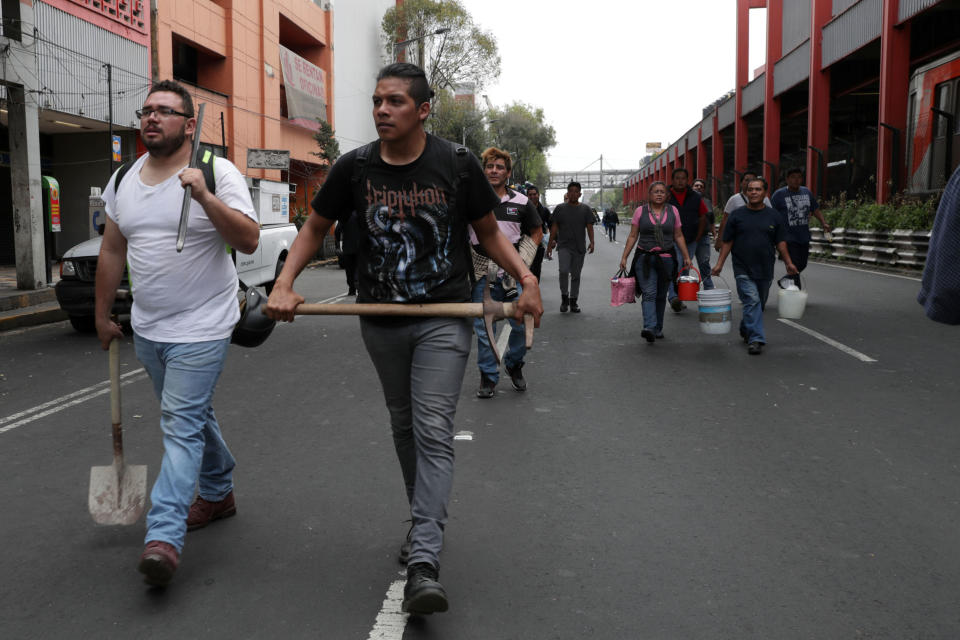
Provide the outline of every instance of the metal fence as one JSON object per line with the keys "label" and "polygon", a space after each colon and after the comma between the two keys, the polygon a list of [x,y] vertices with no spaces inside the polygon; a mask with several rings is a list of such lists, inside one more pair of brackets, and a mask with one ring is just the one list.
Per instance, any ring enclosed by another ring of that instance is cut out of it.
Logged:
{"label": "metal fence", "polygon": [[828,241],[820,229],[811,229],[811,255],[873,265],[917,269],[923,269],[928,249],[930,236],[930,231],[895,230],[890,232],[836,228]]}

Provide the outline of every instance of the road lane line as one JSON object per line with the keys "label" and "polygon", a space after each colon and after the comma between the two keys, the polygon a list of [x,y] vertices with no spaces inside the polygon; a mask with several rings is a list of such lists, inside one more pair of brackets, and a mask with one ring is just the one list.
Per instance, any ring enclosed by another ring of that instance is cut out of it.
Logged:
{"label": "road lane line", "polygon": [[[23,416],[29,416],[0,428],[0,433],[4,433],[39,419],[53,414],[110,392],[108,380],[79,391],[67,395],[19,413],[0,419],[0,425]],[[148,378],[143,368],[121,375],[121,386],[125,386]],[[129,376],[133,376],[125,380]]]}
{"label": "road lane line", "polygon": [[876,362],[878,361],[856,350],[826,336],[792,321],[788,319],[778,318],[779,321],[810,335],[843,352],[867,363]]}
{"label": "road lane line", "polygon": [[855,271],[861,273],[867,273],[902,279],[904,279],[918,282],[922,282],[921,278],[918,278],[897,274],[888,273],[880,271],[876,271],[848,266],[838,265],[817,261],[816,264],[834,268]]}
{"label": "road lane line", "polygon": [[368,640],[401,640],[404,632],[408,615],[401,611],[405,580],[395,580],[388,589],[380,611],[377,615],[375,623],[368,636]]}

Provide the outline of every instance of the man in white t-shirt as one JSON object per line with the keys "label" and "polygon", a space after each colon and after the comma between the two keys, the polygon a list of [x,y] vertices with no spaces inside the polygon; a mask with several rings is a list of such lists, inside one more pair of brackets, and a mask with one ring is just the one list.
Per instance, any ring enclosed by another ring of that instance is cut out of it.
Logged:
{"label": "man in white t-shirt", "polygon": [[[244,253],[254,253],[259,241],[259,226],[243,176],[231,162],[219,157],[214,167],[215,193],[209,190],[202,170],[189,167],[192,135],[197,135],[192,98],[177,82],[166,81],[153,85],[140,111],[141,137],[149,153],[135,161],[118,184],[114,173],[103,194],[107,216],[96,276],[96,328],[104,350],[115,340],[123,339],[122,329],[109,315],[126,263],[134,299],[131,315],[136,355],[148,372],[161,405],[161,424],[165,451],[159,474],[152,490],[145,543],[138,567],[149,585],[166,586],[177,569],[186,531],[235,514],[232,473],[235,462],[223,439],[212,408],[213,393],[224,363],[233,328],[240,316],[237,300],[238,279],[225,243]],[[188,185],[193,192],[183,253],[175,251],[184,190]],[[198,482],[199,494],[191,505]]]}

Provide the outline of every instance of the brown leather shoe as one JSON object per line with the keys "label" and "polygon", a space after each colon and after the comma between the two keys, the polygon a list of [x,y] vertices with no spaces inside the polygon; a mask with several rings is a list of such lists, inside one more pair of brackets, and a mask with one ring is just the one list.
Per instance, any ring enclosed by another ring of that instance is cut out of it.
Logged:
{"label": "brown leather shoe", "polygon": [[233,490],[223,500],[216,502],[207,501],[198,495],[190,508],[187,519],[187,530],[190,531],[205,527],[213,521],[234,516],[236,512]]}
{"label": "brown leather shoe", "polygon": [[144,574],[144,581],[151,586],[166,586],[170,581],[179,564],[179,555],[175,548],[169,543],[154,540],[147,543],[139,561],[138,571]]}

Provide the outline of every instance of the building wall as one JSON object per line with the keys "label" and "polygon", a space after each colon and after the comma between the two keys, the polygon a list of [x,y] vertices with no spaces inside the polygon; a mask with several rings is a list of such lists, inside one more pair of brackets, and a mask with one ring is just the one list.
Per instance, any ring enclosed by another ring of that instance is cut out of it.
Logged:
{"label": "building wall", "polygon": [[346,152],[376,138],[377,134],[373,125],[371,97],[377,72],[381,66],[389,62],[381,38],[380,23],[385,12],[396,4],[396,0],[367,0],[363,2],[340,1],[335,7],[334,47],[335,53],[336,100],[334,106],[337,124],[336,133],[341,152]]}

